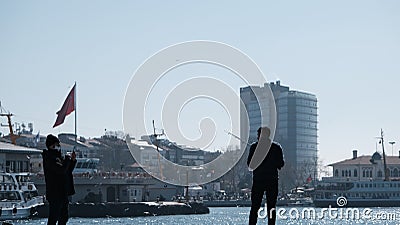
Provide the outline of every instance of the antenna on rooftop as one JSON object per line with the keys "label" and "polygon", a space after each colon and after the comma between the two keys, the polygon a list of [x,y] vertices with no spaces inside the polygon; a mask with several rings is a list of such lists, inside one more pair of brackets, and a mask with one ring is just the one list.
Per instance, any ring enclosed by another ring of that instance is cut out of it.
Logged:
{"label": "antenna on rooftop", "polygon": [[388,181],[389,181],[389,172],[387,166],[386,160],[386,156],[384,146],[383,130],[381,128],[381,134],[379,138],[378,136],[379,140],[379,144],[383,145],[382,146],[383,155],[384,163],[384,171],[385,179],[383,180]]}

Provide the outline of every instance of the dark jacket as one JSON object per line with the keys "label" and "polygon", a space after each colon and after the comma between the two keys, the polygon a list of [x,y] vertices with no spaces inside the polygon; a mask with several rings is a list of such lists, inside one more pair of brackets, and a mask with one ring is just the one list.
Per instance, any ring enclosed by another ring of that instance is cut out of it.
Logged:
{"label": "dark jacket", "polygon": [[42,152],[44,172],[46,185],[46,199],[50,201],[67,199],[69,195],[75,194],[72,172],[76,164],[76,160],[73,162],[69,156],[63,157],[59,151],[51,149],[52,150],[45,150]]}
{"label": "dark jacket", "polygon": [[[284,165],[284,161],[283,154],[281,146],[277,143],[273,142],[267,155],[260,165],[253,171],[253,180],[259,181],[266,180],[275,180],[279,178],[278,174],[278,170],[280,170]],[[259,142],[256,142],[251,145],[247,161],[247,162],[248,167],[253,156],[258,143]]]}

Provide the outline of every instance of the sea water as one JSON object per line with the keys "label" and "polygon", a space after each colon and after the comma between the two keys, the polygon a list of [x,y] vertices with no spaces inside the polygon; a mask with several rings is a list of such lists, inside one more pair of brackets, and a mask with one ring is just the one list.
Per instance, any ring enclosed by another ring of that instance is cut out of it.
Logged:
{"label": "sea water", "polygon": [[[313,224],[317,225],[334,224],[356,225],[363,224],[377,224],[400,225],[400,208],[341,208],[337,209],[331,208],[303,208],[299,207],[293,208],[284,207],[278,209],[277,213],[279,214],[278,219],[276,224],[282,224],[304,225]],[[121,218],[70,218],[68,225],[90,225],[111,224],[126,225],[137,224],[152,225],[150,224],[161,225],[177,224],[190,225],[244,225],[248,223],[248,216],[250,209],[249,207],[221,207],[217,208],[210,208],[210,213],[201,215],[184,215],[162,216],[139,217],[131,218],[127,217]],[[28,220],[12,221],[12,224],[22,224],[26,225],[41,224],[46,224],[47,219],[32,219]],[[259,218],[258,224],[267,224],[267,219]],[[265,217],[261,211],[259,216]],[[359,218],[356,218],[357,211],[359,214]],[[315,213],[313,218],[312,213]]]}

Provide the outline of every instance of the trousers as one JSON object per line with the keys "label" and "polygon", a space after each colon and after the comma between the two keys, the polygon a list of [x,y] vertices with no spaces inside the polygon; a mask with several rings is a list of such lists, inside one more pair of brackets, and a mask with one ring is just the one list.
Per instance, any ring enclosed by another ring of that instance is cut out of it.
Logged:
{"label": "trousers", "polygon": [[49,215],[47,225],[56,225],[57,221],[58,223],[58,225],[64,225],[67,223],[68,219],[68,210],[69,202],[67,198],[63,199],[49,201]]}
{"label": "trousers", "polygon": [[253,183],[251,195],[251,199],[252,203],[249,218],[249,225],[253,225],[257,224],[258,214],[258,210],[260,209],[264,192],[266,193],[267,210],[268,220],[268,225],[274,225],[276,221],[276,209],[275,211],[277,201],[278,191],[278,179],[271,180],[263,180],[261,181],[257,180],[253,180]]}

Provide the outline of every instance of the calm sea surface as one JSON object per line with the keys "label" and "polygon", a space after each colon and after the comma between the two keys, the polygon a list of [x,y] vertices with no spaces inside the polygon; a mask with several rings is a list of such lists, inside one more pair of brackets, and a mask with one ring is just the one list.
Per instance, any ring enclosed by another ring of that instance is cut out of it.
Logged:
{"label": "calm sea surface", "polygon": [[[328,212],[324,212],[319,208],[315,208],[316,218],[308,217],[310,208],[280,208],[281,219],[277,220],[277,224],[296,224],[300,225],[313,224],[379,224],[389,224],[400,225],[400,208],[371,208],[367,209],[359,208],[354,208],[356,213],[349,212],[346,220],[346,209],[339,209],[331,211],[331,216]],[[246,207],[239,207],[237,208],[210,208],[210,214],[200,215],[187,215],[165,216],[144,217],[132,218],[70,218],[68,225],[78,225],[120,224],[176,224],[190,225],[194,224],[198,225],[202,224],[225,225],[247,224],[248,219],[248,215],[250,208]],[[26,225],[35,224],[46,224],[47,219],[35,219],[31,220],[13,221],[13,224],[22,224]],[[259,219],[258,224],[267,224],[267,219]],[[359,219],[353,218],[356,214],[358,210],[360,217]],[[304,213],[304,217],[302,219],[302,213]]]}

